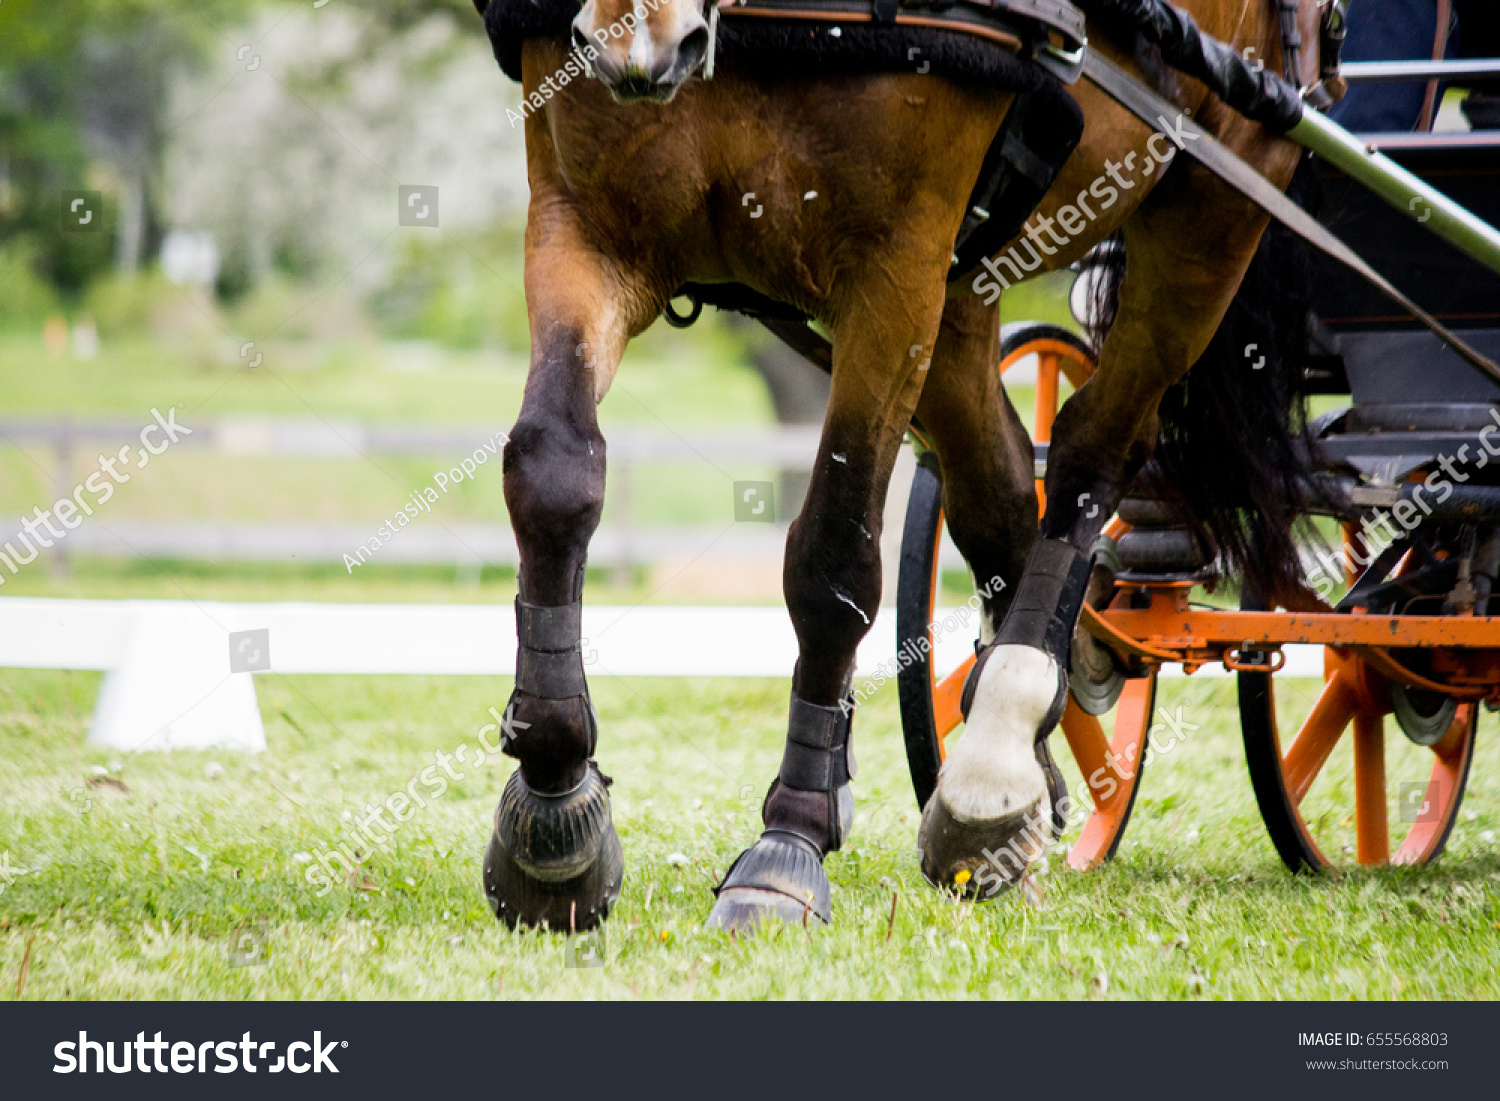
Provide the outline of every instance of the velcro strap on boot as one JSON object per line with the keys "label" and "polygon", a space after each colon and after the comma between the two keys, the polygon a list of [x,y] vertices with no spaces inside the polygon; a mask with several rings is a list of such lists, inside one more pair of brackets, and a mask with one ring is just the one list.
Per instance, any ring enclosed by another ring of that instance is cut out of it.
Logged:
{"label": "velcro strap on boot", "polygon": [[1063,540],[1042,539],[1035,544],[1015,596],[995,639],[995,644],[1019,644],[1041,649],[1057,660],[1064,670],[1070,669],[1072,636],[1081,607],[1091,567],[1091,556]]}
{"label": "velcro strap on boot", "polygon": [[813,704],[799,698],[794,692],[791,697],[788,735],[779,777],[782,783],[791,788],[807,791],[832,792],[847,784],[856,771],[850,735],[853,709],[849,701],[830,707]]}
{"label": "velcro strap on boot", "polygon": [[527,695],[547,699],[567,699],[586,694],[586,686],[580,645],[582,600],[563,606],[542,606],[527,604],[518,597],[516,603],[518,642],[516,688]]}

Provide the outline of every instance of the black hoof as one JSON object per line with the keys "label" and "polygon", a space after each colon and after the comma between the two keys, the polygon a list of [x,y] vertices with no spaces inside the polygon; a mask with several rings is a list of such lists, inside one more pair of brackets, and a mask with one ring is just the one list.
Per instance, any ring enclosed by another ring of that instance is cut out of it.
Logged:
{"label": "black hoof", "polygon": [[991,899],[1019,883],[1049,844],[1061,834],[1065,821],[1063,814],[1067,797],[1064,781],[1044,740],[1037,745],[1036,756],[1046,775],[1050,806],[1044,806],[1040,799],[1016,813],[985,821],[968,821],[956,817],[943,802],[940,787],[929,800],[923,815],[918,837],[923,875],[935,887],[981,901]]}
{"label": "black hoof", "polygon": [[623,877],[623,855],[612,821],[606,781],[591,760],[580,786],[562,795],[543,795],[528,789],[519,770],[513,773],[497,807],[495,827],[485,858],[484,886],[492,911],[512,929],[518,925],[541,926],[558,933],[590,930],[602,922],[620,893]]}
{"label": "black hoof", "polygon": [[740,855],[716,891],[717,899],[704,927],[751,934],[764,920],[803,925],[813,920],[831,923],[831,886],[815,846],[795,835],[768,830],[752,847]]}

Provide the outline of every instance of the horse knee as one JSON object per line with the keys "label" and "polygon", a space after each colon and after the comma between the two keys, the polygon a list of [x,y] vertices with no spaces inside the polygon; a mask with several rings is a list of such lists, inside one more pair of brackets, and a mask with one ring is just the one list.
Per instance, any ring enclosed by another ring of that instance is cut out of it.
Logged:
{"label": "horse knee", "polygon": [[605,442],[596,427],[583,428],[562,417],[542,419],[523,415],[504,450],[504,492],[524,558],[529,553],[552,561],[568,557],[571,550],[581,554],[602,516],[605,486]]}

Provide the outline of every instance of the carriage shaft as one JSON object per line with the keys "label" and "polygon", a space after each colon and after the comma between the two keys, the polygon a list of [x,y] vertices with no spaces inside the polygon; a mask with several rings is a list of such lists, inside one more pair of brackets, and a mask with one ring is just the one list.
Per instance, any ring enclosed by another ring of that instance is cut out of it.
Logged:
{"label": "carriage shaft", "polygon": [[1330,119],[1316,111],[1305,110],[1301,121],[1288,132],[1287,137],[1321,156],[1336,167],[1473,259],[1500,273],[1500,232]]}

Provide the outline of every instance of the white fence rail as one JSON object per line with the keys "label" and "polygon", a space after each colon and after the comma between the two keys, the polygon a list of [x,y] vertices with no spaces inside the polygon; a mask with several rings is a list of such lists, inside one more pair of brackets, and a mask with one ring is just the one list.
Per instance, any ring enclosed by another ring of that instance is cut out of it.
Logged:
{"label": "white fence rail", "polygon": [[[509,606],[282,604],[0,598],[0,667],[106,671],[89,736],[90,744],[128,751],[218,747],[262,751],[266,741],[253,684],[253,673],[513,676],[516,645],[513,610]],[[593,676],[789,677],[796,655],[796,638],[785,610],[777,607],[585,606],[583,622],[586,671]],[[883,670],[889,682],[898,668],[894,614],[883,610],[858,651],[856,666],[861,681]],[[934,621],[938,669],[954,669],[970,652],[977,625],[973,614],[949,608]],[[1311,676],[1321,673],[1321,651],[1315,647],[1298,647],[1289,655],[1290,675]]]}
{"label": "white fence rail", "polygon": [[[737,524],[729,532],[731,486],[725,485],[725,523],[641,527],[631,515],[641,466],[706,464],[719,468],[770,467],[787,474],[810,471],[820,435],[817,425],[671,433],[615,426],[607,429],[611,518],[590,545],[590,564],[611,568],[653,563],[708,546],[711,558],[778,561],[784,545],[785,527],[778,524]],[[383,516],[347,524],[178,520],[112,520],[104,524],[86,524],[44,554],[57,565],[78,554],[110,558],[160,558],[172,560],[343,562],[344,555],[367,541]],[[257,457],[365,460],[375,457],[429,457],[446,464],[496,436],[494,425],[442,426],[241,416],[220,418],[198,425],[173,448],[242,458]],[[409,527],[380,552],[380,562],[470,567],[519,565],[514,535],[505,523],[447,522]],[[0,439],[20,447],[50,449],[57,496],[73,492],[75,458],[138,437],[140,424],[116,419],[0,421]],[[955,552],[949,553],[954,569],[962,565]]]}

